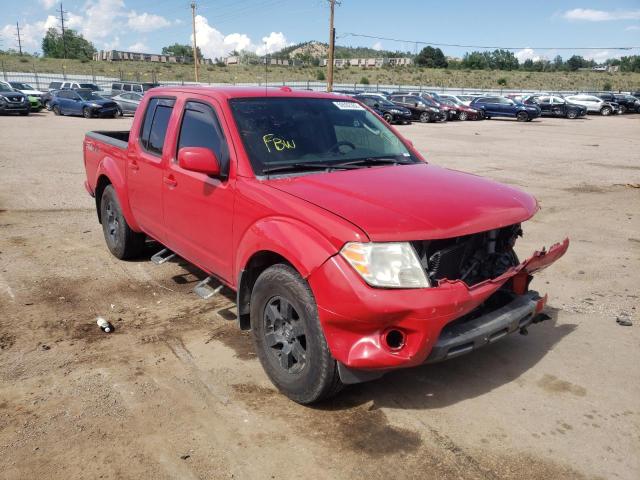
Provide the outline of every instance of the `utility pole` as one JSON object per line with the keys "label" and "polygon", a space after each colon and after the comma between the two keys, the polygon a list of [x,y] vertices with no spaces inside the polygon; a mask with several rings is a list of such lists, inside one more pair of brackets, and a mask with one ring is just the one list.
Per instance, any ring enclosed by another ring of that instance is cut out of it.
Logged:
{"label": "utility pole", "polygon": [[17,39],[19,51],[20,56],[22,56],[21,38],[20,33],[19,24],[20,23],[16,22],[17,32],[16,37],[17,35]]}
{"label": "utility pole", "polygon": [[64,14],[68,12],[63,10],[63,6],[61,2],[60,4],[60,17],[58,17],[61,23],[61,27],[62,35],[64,59],[68,58],[67,57],[67,49],[65,32],[65,28],[64,23],[65,19]]}
{"label": "utility pole", "polygon": [[337,0],[328,0],[330,5],[330,13],[329,36],[329,46],[327,64],[327,91],[331,93],[333,86],[334,59],[335,39],[334,16],[334,11]]}
{"label": "utility pole", "polygon": [[199,83],[198,66],[198,58],[197,49],[196,34],[195,19],[196,3],[192,1],[191,5],[192,13],[192,18],[193,40],[193,55],[194,61],[195,81]]}

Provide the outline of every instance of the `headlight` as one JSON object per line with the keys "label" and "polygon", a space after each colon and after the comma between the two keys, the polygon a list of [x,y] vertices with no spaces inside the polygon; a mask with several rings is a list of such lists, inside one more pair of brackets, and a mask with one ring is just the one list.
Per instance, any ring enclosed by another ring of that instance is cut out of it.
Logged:
{"label": "headlight", "polygon": [[345,245],[339,254],[353,267],[368,284],[375,287],[392,288],[425,288],[430,286],[429,282],[412,246],[408,243],[403,242],[383,243],[366,243],[350,242]]}
{"label": "headlight", "polygon": [[400,114],[403,113],[399,110],[395,109],[391,109],[390,112],[391,113],[396,114]]}
{"label": "headlight", "polygon": [[0,103],[5,103],[7,101],[5,97],[1,96],[0,97]]}
{"label": "headlight", "polygon": [[88,105],[93,108],[99,108],[102,106],[96,103],[92,103]]}

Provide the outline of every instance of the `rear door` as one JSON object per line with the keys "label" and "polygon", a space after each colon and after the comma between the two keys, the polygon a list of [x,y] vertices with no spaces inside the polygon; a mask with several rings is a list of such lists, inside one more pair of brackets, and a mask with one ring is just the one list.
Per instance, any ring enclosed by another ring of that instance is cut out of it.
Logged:
{"label": "rear door", "polygon": [[146,233],[164,243],[165,237],[162,206],[162,185],[163,163],[170,153],[164,143],[176,100],[170,97],[154,97],[148,102],[143,121],[139,132],[136,132],[137,141],[131,142],[128,150],[127,169],[127,179],[130,203],[135,219]]}
{"label": "rear door", "polygon": [[551,98],[547,96],[541,96],[543,97],[538,97],[537,102],[538,106],[541,108],[542,114],[546,114],[549,115],[554,114],[552,105]]}
{"label": "rear door", "polygon": [[[165,222],[169,245],[183,256],[209,272],[227,281],[231,281],[232,265],[232,225],[235,183],[230,180],[231,154],[227,141],[229,137],[218,105],[208,97],[194,96],[185,101],[178,127],[177,140],[172,147],[163,179],[163,201]],[[211,150],[220,162],[223,178],[214,178],[202,173],[185,170],[180,167],[177,160],[179,149],[186,147],[203,147]]]}

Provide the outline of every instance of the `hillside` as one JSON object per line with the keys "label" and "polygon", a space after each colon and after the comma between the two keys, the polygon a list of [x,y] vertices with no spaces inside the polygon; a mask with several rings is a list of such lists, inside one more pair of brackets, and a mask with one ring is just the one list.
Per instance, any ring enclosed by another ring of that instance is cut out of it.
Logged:
{"label": "hillside", "polygon": [[[587,71],[569,72],[542,72],[427,69],[413,66],[394,69],[388,68],[366,70],[355,67],[336,70],[335,83],[359,83],[365,77],[370,84],[415,85],[425,85],[437,87],[457,87],[475,89],[499,88],[498,79],[505,79],[504,88],[513,89],[557,90],[580,90],[603,89],[608,85],[614,90],[634,90],[640,88],[640,73],[608,73]],[[0,55],[0,68],[5,72],[36,72],[46,79],[46,73],[60,73],[73,74],[119,77],[126,80],[156,81],[194,81],[193,65],[159,64],[140,62],[101,62],[23,57],[11,55]],[[221,67],[215,66],[202,66],[200,80],[206,83],[221,83],[264,82],[265,69],[262,65]],[[268,71],[268,80],[272,82],[293,81],[315,81],[324,69],[319,67],[272,67]]]}

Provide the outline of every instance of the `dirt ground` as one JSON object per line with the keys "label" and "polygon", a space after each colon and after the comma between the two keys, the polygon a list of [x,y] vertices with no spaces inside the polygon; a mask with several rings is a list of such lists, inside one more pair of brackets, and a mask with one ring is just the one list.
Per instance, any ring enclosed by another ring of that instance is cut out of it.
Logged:
{"label": "dirt ground", "polygon": [[[534,279],[533,288],[549,293],[551,321],[529,328],[529,336],[514,335],[475,353],[445,363],[395,372],[375,382],[353,386],[329,403],[311,408],[297,405],[273,390],[255,356],[250,334],[236,331],[233,292],[225,291],[213,301],[200,300],[190,291],[202,273],[180,261],[155,267],[146,259],[121,263],[107,252],[91,199],[83,189],[82,138],[85,130],[129,128],[130,119],[108,120],[57,117],[44,113],[27,117],[0,117],[0,479],[178,478],[183,479],[352,479],[462,479],[640,478],[640,140],[640,115],[579,120],[545,119],[525,124],[504,120],[399,127],[433,163],[484,175],[525,189],[539,197],[543,210],[524,226],[525,235],[516,247],[521,256],[569,236],[572,242],[567,256]],[[114,334],[103,334],[94,323],[99,314],[116,325]],[[619,316],[629,316],[635,324],[626,328],[615,323]]]}

